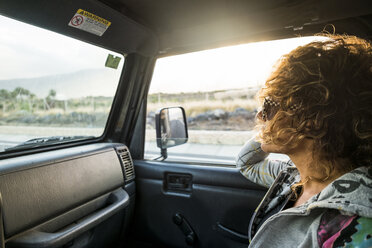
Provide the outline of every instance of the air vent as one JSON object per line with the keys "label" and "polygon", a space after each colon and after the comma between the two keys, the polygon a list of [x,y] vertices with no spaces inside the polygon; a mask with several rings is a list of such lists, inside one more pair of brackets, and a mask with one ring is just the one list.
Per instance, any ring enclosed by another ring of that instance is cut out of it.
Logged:
{"label": "air vent", "polygon": [[125,181],[128,182],[134,179],[135,175],[134,173],[134,169],[133,162],[128,149],[125,147],[121,147],[116,149],[119,156],[120,160],[121,159],[124,171]]}

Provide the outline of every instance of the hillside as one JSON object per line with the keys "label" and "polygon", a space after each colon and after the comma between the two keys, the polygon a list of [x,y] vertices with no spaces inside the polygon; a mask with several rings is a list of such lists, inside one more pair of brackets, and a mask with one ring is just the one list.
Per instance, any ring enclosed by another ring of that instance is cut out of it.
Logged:
{"label": "hillside", "polygon": [[117,87],[118,79],[117,72],[109,68],[105,68],[103,69],[96,69],[84,70],[66,74],[55,75],[33,78],[20,78],[5,80],[0,80],[0,89],[11,91],[18,87],[24,88],[32,92],[40,98],[46,97],[51,89],[55,90],[58,93],[56,98],[76,98],[88,96],[113,96]]}

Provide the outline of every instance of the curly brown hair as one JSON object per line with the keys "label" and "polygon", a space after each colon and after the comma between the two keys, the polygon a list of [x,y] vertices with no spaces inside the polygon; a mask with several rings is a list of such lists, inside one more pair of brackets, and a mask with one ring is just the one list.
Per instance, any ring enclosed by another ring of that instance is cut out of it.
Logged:
{"label": "curly brown hair", "polygon": [[[335,35],[327,35],[328,39],[313,42],[295,49],[289,53],[281,57],[272,73],[259,93],[259,98],[262,102],[267,96],[279,104],[279,109],[270,121],[266,123],[259,136],[262,142],[294,147],[306,138],[314,139],[314,154],[318,154],[320,159],[331,162],[331,168],[322,168],[328,177],[333,169],[346,172],[361,166],[371,166],[372,156],[372,50],[371,43],[355,36]],[[340,160],[348,162],[341,164],[335,162]],[[295,110],[290,106],[297,106]]]}

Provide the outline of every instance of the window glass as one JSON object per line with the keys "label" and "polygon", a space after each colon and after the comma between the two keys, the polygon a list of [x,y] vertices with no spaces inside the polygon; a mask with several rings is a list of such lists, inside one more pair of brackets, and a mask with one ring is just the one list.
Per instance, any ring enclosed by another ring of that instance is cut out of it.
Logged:
{"label": "window glass", "polygon": [[299,46],[321,38],[317,37],[304,37],[299,38],[253,43],[198,52],[175,56],[162,58],[157,61],[148,97],[145,157],[149,159],[159,156],[159,149],[156,145],[155,138],[156,138],[154,117],[157,110],[164,107],[181,106],[185,108],[189,133],[189,140],[186,144],[168,149],[169,160],[194,161],[213,163],[232,164],[242,145],[254,134],[255,116],[259,107],[255,97],[258,91],[262,86],[272,70],[273,66],[280,56]]}
{"label": "window glass", "polygon": [[26,149],[32,147],[101,136],[105,127],[121,73],[124,61],[123,55],[74,39],[8,18],[0,16],[0,52],[1,56],[0,75],[0,152]]}

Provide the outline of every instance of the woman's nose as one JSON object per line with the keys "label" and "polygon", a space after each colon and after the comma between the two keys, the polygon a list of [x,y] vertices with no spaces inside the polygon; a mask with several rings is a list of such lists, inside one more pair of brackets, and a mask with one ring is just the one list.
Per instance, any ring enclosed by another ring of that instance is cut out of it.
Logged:
{"label": "woman's nose", "polygon": [[262,110],[260,110],[256,115],[256,119],[259,119],[264,121],[262,117]]}

